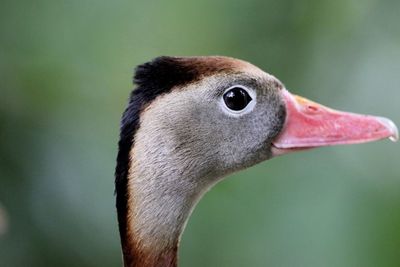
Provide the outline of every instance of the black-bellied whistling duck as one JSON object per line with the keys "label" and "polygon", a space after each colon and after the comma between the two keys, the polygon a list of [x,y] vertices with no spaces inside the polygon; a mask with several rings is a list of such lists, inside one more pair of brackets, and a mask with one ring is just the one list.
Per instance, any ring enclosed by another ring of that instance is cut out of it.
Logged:
{"label": "black-bellied whistling duck", "polygon": [[116,172],[116,204],[125,267],[171,267],[177,265],[177,254],[180,237],[190,213],[206,191],[230,173],[249,167],[278,155],[300,150],[329,145],[361,143],[385,138],[398,139],[398,132],[394,123],[385,118],[336,111],[288,92],[278,79],[247,62],[231,58],[215,56],[211,57],[160,57],[137,67],[133,82],[138,86],[131,94],[129,103],[122,117]]}

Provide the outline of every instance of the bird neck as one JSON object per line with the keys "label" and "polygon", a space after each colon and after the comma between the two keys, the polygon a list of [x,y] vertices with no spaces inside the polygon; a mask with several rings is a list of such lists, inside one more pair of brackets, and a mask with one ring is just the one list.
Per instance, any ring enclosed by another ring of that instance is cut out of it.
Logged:
{"label": "bird neck", "polygon": [[211,185],[210,180],[203,176],[199,177],[199,173],[187,171],[171,163],[163,168],[156,163],[142,161],[137,155],[131,155],[132,161],[128,176],[126,195],[127,201],[125,216],[125,229],[121,235],[125,267],[172,267],[177,266],[177,256],[180,238],[187,220],[196,204],[203,194]]}

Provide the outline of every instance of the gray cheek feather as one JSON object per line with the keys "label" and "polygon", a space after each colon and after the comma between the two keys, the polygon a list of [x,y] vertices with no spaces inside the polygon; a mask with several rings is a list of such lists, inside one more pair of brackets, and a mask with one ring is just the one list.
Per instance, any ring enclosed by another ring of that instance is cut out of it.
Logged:
{"label": "gray cheek feather", "polygon": [[208,140],[217,140],[218,144],[213,144],[213,148],[218,155],[218,168],[228,173],[249,167],[262,161],[269,159],[271,156],[270,146],[272,141],[279,133],[283,127],[285,115],[285,109],[283,100],[277,90],[268,88],[258,92],[256,107],[251,112],[240,117],[230,117],[222,111],[220,107],[211,105],[206,111],[203,116],[207,119],[206,127],[212,130],[213,134],[208,137]]}

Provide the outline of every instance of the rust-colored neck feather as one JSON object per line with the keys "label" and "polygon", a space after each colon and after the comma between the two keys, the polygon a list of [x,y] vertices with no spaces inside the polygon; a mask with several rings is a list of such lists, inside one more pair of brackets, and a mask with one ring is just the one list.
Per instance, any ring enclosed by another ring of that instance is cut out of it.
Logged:
{"label": "rust-colored neck feather", "polygon": [[123,245],[123,250],[124,266],[127,267],[177,267],[177,254],[178,246],[176,245],[173,247],[166,249],[162,251],[151,251],[151,249],[146,249],[139,245],[134,243],[136,240],[130,240],[129,244]]}

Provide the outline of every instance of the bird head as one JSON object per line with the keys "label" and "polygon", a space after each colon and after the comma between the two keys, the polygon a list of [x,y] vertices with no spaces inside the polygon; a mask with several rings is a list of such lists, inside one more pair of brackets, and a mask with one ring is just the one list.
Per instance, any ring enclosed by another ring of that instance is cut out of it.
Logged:
{"label": "bird head", "polygon": [[385,118],[362,115],[337,111],[290,93],[278,79],[247,62],[227,57],[160,57],[137,68],[135,82],[139,87],[133,94],[133,100],[141,101],[139,113],[140,120],[138,127],[143,130],[139,130],[134,138],[142,141],[134,144],[148,160],[160,161],[162,156],[169,160],[169,167],[194,168],[196,172],[207,176],[218,177],[236,170],[245,168],[275,156],[306,149],[329,145],[360,143],[389,137],[398,139],[397,129],[391,121]]}

